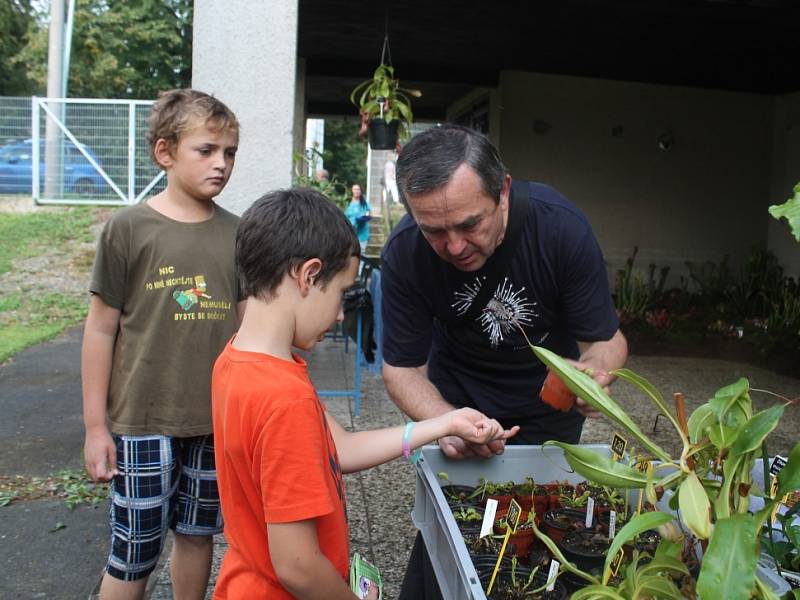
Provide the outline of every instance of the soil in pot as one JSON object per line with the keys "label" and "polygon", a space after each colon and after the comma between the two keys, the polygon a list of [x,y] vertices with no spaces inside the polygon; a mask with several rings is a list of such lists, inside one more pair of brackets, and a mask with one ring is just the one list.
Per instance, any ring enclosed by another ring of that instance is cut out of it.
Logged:
{"label": "soil in pot", "polygon": [[[537,571],[533,581],[527,590],[521,589],[527,584],[531,571],[522,566],[518,565],[514,574],[517,583],[515,587],[512,579],[510,567],[502,569],[498,572],[491,594],[486,597],[490,600],[564,600],[568,597],[566,587],[558,580],[554,583],[554,591],[543,591],[535,593],[530,592],[545,584],[547,580],[547,572]],[[491,579],[491,572],[481,576],[481,584],[485,591]]]}
{"label": "soil in pot", "polygon": [[542,519],[542,531],[551,538],[554,542],[559,543],[566,532],[584,526],[585,520],[585,512],[575,509],[557,509],[546,512]]}
{"label": "soil in pot", "polygon": [[589,571],[593,569],[602,569],[607,551],[610,545],[607,535],[586,530],[582,531],[576,531],[566,533],[558,545],[567,560],[574,563],[583,571]]}
{"label": "soil in pot", "polygon": [[472,533],[476,533],[480,531],[481,526],[484,514],[484,510],[482,507],[465,504],[451,506],[452,513],[458,527],[462,534]]}
{"label": "soil in pot", "polygon": [[457,485],[446,485],[441,488],[448,505],[452,506],[462,504],[478,506],[481,504],[479,499],[475,497],[471,497],[475,492],[475,488],[471,486]]}

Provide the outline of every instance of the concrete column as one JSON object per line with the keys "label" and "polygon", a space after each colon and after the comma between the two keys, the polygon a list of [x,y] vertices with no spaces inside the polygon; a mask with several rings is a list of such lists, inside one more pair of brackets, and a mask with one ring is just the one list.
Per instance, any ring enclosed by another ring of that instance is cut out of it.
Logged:
{"label": "concrete column", "polygon": [[279,2],[236,0],[197,0],[194,5],[193,56],[193,87],[212,94],[224,101],[236,114],[241,124],[239,151],[231,180],[218,199],[221,206],[240,214],[266,191],[291,186],[293,145],[304,133],[295,131],[299,119],[295,118],[296,108],[298,0],[283,0]]}

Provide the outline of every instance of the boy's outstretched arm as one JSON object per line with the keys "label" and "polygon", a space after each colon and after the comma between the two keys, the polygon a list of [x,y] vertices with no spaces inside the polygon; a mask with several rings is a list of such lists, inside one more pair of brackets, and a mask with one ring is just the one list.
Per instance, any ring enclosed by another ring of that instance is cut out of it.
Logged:
{"label": "boy's outstretched arm", "polygon": [[[359,432],[348,432],[331,416],[326,414],[330,429],[335,441],[341,468],[344,473],[351,473],[375,466],[401,456],[405,426]],[[412,428],[409,443],[411,450],[440,438],[454,435],[474,444],[486,444],[494,440],[505,440],[516,434],[520,427],[516,426],[509,430],[504,430],[498,422],[471,408],[462,408],[416,423]]]}
{"label": "boy's outstretched arm", "polygon": [[276,524],[266,524],[271,562],[279,581],[292,596],[301,600],[352,600],[356,598],[345,581],[320,549],[314,519],[288,523]]}
{"label": "boy's outstretched arm", "polygon": [[97,294],[91,296],[91,303],[85,326],[82,350],[81,367],[83,398],[83,414],[86,433],[84,451],[85,465],[90,478],[95,481],[109,481],[116,473],[116,452],[114,443],[107,426],[107,398],[111,372],[113,349],[120,317],[120,311],[107,305]]}

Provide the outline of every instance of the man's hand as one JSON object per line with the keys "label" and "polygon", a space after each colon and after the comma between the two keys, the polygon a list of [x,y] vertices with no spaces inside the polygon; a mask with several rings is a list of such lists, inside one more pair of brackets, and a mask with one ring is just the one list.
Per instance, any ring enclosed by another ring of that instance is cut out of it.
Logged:
{"label": "man's hand", "polygon": [[116,462],[116,447],[107,427],[103,426],[91,430],[87,430],[84,449],[85,467],[90,479],[95,482],[107,482],[119,473]]}
{"label": "man's hand", "polygon": [[[602,369],[592,367],[585,363],[570,360],[569,362],[579,370],[588,374],[603,387],[605,392],[610,394],[609,386],[616,379],[606,371]],[[582,399],[578,397],[575,402],[576,409],[586,418],[599,418],[604,415]]]}

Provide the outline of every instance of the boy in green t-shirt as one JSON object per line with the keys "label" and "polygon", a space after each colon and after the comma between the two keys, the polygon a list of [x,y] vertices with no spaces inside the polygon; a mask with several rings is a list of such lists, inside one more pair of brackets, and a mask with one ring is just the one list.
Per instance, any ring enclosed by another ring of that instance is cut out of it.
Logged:
{"label": "boy in green t-shirt", "polygon": [[187,89],[164,92],[153,107],[148,136],[153,160],[166,171],[167,188],[144,203],[114,213],[101,234],[90,286],[91,302],[85,327],[82,356],[83,411],[86,436],[84,452],[87,472],[94,481],[112,481],[111,550],[100,592],[101,598],[143,598],[148,576],[156,566],[168,529],[173,528],[172,579],[176,598],[204,598],[213,551],[212,536],[223,529],[216,480],[210,406],[210,375],[214,359],[238,327],[240,295],[234,257],[237,217],[213,203],[231,175],[238,143],[239,121],[222,102],[202,92]]}

